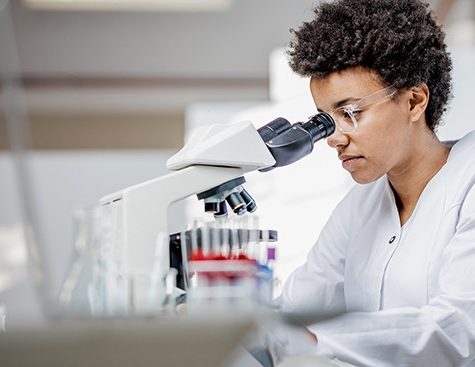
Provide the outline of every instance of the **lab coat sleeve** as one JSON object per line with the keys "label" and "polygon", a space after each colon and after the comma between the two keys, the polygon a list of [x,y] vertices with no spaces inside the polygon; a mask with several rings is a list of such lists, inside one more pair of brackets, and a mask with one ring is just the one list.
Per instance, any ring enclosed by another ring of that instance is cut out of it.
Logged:
{"label": "lab coat sleeve", "polygon": [[334,357],[357,366],[373,366],[377,367],[392,366],[475,366],[475,340],[475,188],[472,188],[461,207],[453,209],[459,210],[459,219],[455,233],[441,255],[443,262],[438,275],[439,283],[438,289],[426,306],[419,308],[397,308],[375,312],[351,312],[330,320],[313,325],[309,329],[318,336],[319,344],[316,348],[316,353]]}
{"label": "lab coat sleeve", "polygon": [[344,268],[346,248],[348,241],[342,220],[343,216],[339,214],[344,211],[341,202],[330,217],[322,231],[317,242],[312,248],[305,263],[294,271],[286,281],[280,300],[282,310],[289,312],[323,312],[345,311],[344,288],[343,284],[344,278]]}

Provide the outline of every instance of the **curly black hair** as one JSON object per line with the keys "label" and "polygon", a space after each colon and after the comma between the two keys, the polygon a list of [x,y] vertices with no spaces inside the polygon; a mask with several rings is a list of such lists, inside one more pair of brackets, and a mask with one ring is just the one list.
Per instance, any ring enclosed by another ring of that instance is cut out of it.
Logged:
{"label": "curly black hair", "polygon": [[445,34],[435,20],[427,5],[419,0],[338,0],[331,3],[320,4],[315,10],[315,17],[311,22],[306,22],[297,30],[290,29],[294,36],[289,48],[290,66],[295,72],[303,76],[318,78],[323,78],[333,72],[359,66],[375,72],[386,86],[392,85],[399,89],[408,88],[426,83],[431,93],[426,112],[427,125],[433,132],[437,128],[451,96],[451,77],[452,63],[444,41]]}

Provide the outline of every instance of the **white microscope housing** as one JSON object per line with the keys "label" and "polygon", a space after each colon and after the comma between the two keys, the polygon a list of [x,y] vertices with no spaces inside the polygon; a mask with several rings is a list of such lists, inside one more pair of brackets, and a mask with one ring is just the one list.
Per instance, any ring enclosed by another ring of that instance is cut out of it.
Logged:
{"label": "white microscope housing", "polygon": [[[109,241],[109,253],[113,256],[117,273],[128,279],[137,274],[151,274],[158,266],[161,274],[166,274],[169,269],[168,209],[171,204],[194,194],[205,201],[205,205],[214,206],[215,216],[223,213],[218,210],[218,204],[225,204],[225,198],[235,213],[242,214],[244,202],[247,198],[246,207],[248,211],[256,210],[252,200],[241,186],[244,181],[243,175],[254,170],[265,171],[292,163],[311,152],[315,142],[334,132],[334,122],[330,115],[321,113],[311,117],[306,123],[299,122],[292,125],[285,119],[279,118],[262,127],[258,130],[248,121],[225,125],[215,125],[199,129],[179,152],[167,161],[167,168],[173,171],[167,175],[129,187],[104,197],[100,201],[106,215],[111,221],[111,237]],[[126,303],[130,294],[129,284],[124,284]]]}
{"label": "white microscope housing", "polygon": [[[157,237],[160,233],[168,233],[168,207],[175,202],[197,193],[203,192],[225,182],[238,178],[251,171],[273,166],[276,162],[263,140],[251,122],[240,122],[232,125],[215,125],[200,129],[179,152],[167,161],[167,168],[174,171],[164,176],[129,187],[104,197],[100,201],[104,209],[112,219],[112,238],[115,256],[121,273],[126,276],[151,273],[154,266]],[[166,273],[169,267],[168,242],[161,251],[161,272]]]}

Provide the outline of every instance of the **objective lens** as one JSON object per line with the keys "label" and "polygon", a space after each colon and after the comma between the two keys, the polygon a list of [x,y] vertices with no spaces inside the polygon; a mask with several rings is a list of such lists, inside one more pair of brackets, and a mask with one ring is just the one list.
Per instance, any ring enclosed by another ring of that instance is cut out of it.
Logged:
{"label": "objective lens", "polygon": [[246,213],[246,208],[247,207],[243,206],[238,209],[234,211],[238,216],[240,216]]}
{"label": "objective lens", "polygon": [[204,211],[207,212],[215,213],[218,212],[219,208],[219,203],[215,202],[205,202],[204,205]]}
{"label": "objective lens", "polygon": [[250,195],[245,189],[243,189],[240,194],[246,204],[246,210],[251,213],[257,210],[257,206],[254,200]]}
{"label": "objective lens", "polygon": [[244,211],[245,213],[246,205],[243,199],[239,194],[234,192],[229,195],[226,199],[227,202],[231,208],[236,214],[241,215],[242,215]]}
{"label": "objective lens", "polygon": [[214,213],[214,217],[217,218],[226,217],[227,215],[227,206],[225,201],[221,201],[218,206],[218,210]]}

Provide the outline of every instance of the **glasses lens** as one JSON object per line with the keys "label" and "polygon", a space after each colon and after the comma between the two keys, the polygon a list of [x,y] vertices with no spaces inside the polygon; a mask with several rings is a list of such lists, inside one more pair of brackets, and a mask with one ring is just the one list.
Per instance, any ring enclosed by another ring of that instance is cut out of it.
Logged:
{"label": "glasses lens", "polygon": [[350,132],[354,130],[356,126],[356,122],[355,117],[352,112],[345,108],[338,108],[340,109],[336,109],[332,114],[332,118],[333,117],[338,128],[343,132]]}
{"label": "glasses lens", "polygon": [[354,131],[358,124],[358,117],[362,111],[362,108],[366,109],[370,106],[386,100],[396,94],[397,90],[392,85],[360,99],[351,104],[337,108],[330,113],[333,118],[334,119],[338,129],[342,132],[347,133]]}

